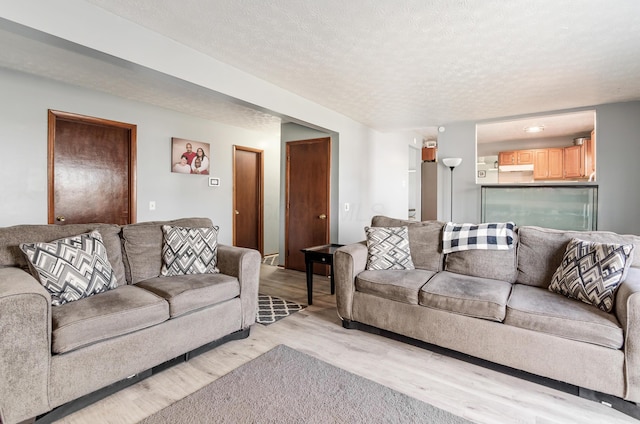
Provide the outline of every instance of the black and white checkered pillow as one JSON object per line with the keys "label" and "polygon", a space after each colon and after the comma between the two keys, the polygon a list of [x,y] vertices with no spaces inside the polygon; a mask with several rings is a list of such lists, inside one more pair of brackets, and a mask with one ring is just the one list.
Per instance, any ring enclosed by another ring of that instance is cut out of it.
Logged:
{"label": "black and white checkered pillow", "polygon": [[593,305],[606,312],[611,312],[614,304],[616,290],[622,281],[623,276],[632,262],[631,257],[634,248],[634,244],[612,244],[591,242],[573,238],[568,244],[561,263],[553,276],[549,286],[549,290]]}
{"label": "black and white checkered pillow", "polygon": [[161,276],[172,276],[192,274],[218,273],[217,262],[217,251],[218,245],[217,240],[218,230],[218,226],[199,228],[179,227],[175,226],[163,225],[164,242],[162,250],[162,254],[163,264],[161,270]]}
{"label": "black and white checkered pillow", "polygon": [[32,273],[51,294],[52,305],[57,306],[84,298],[116,288],[118,284],[112,266],[108,260],[106,250],[99,232],[93,231],[88,233],[61,239],[50,242],[24,243],[19,246],[27,257]]}
{"label": "black and white checkered pillow", "polygon": [[414,269],[414,265],[411,256],[408,235],[408,227],[404,226],[400,227],[365,227],[367,239],[368,256],[366,266],[367,270],[406,270]]}
{"label": "black and white checkered pillow", "polygon": [[476,249],[491,250],[508,250],[513,248],[515,223],[511,222],[502,223],[466,224],[458,224],[450,222],[445,224],[443,232],[443,253],[447,254],[452,252]]}

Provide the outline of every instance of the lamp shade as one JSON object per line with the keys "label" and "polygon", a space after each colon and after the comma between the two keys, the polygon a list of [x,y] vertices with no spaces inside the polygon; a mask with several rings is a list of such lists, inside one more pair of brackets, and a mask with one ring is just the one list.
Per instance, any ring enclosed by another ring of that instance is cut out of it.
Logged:
{"label": "lamp shade", "polygon": [[446,167],[454,168],[461,164],[462,160],[462,158],[444,158],[442,161]]}

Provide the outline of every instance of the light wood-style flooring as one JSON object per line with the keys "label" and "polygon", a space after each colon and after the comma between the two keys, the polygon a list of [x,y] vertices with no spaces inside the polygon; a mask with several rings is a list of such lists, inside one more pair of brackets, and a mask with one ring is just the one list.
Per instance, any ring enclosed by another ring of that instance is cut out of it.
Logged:
{"label": "light wood-style flooring", "polygon": [[[239,366],[280,344],[284,344],[322,360],[478,423],[591,423],[595,424],[638,423],[635,419],[598,403],[403,343],[357,330],[344,330],[336,313],[335,297],[330,294],[328,278],[316,276],[314,280],[314,304],[304,310],[268,326],[257,324],[253,327],[249,338],[231,342],[162,372],[83,409],[58,422],[67,423],[135,423],[197,390]],[[263,265],[260,292],[300,303],[306,305],[306,286],[304,273]]]}

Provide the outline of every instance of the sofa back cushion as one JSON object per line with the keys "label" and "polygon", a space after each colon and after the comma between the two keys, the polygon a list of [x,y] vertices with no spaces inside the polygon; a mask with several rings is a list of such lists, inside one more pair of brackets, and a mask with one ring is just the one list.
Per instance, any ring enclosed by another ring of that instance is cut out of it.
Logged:
{"label": "sofa back cushion", "polygon": [[22,243],[49,242],[63,238],[74,236],[96,230],[100,232],[107,254],[108,259],[119,285],[125,284],[125,271],[122,252],[120,235],[121,227],[114,224],[70,224],[60,225],[34,224],[22,225],[0,228],[0,267],[9,266],[20,267],[28,270],[28,261],[18,245]]}
{"label": "sofa back cushion", "polygon": [[567,246],[570,240],[574,238],[602,243],[635,244],[635,253],[630,266],[640,268],[640,236],[630,235],[622,235],[611,232],[601,231],[564,231],[531,226],[524,226],[519,228],[518,261],[518,271],[517,282],[523,284],[539,287],[548,288],[554,274],[560,265]]}
{"label": "sofa back cushion", "polygon": [[412,260],[415,268],[437,272],[442,270],[443,256],[441,246],[442,229],[445,222],[437,221],[414,221],[397,219],[384,216],[373,216],[371,224],[372,227],[399,227],[408,226],[409,246]]}
{"label": "sofa back cushion", "polygon": [[164,221],[146,222],[127,225],[122,228],[122,233],[127,281],[131,284],[160,276],[162,264],[162,249],[164,241],[162,226],[165,225],[196,228],[203,227],[212,227],[213,224],[209,218],[184,218],[170,221]]}
{"label": "sofa back cushion", "polygon": [[445,260],[445,270],[453,273],[488,279],[505,281],[511,283],[516,282],[517,272],[517,259],[518,233],[516,230],[513,234],[513,241],[512,248],[505,250],[492,250],[478,249],[454,252],[446,255]]}

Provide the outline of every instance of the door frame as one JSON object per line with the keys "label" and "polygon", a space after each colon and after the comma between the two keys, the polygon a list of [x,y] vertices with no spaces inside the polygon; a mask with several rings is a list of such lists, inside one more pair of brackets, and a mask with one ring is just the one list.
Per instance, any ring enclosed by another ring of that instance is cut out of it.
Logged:
{"label": "door frame", "polygon": [[237,187],[235,183],[237,177],[236,160],[236,152],[239,150],[254,153],[258,155],[258,163],[259,168],[258,172],[257,191],[259,193],[258,208],[258,245],[260,254],[264,256],[264,151],[259,149],[243,146],[233,145],[233,168],[232,172],[233,184],[232,226],[233,230],[232,239],[234,247],[237,239],[236,227],[237,223],[236,211],[237,209]]}
{"label": "door frame", "polygon": [[55,144],[56,124],[58,120],[110,127],[121,128],[128,130],[129,138],[129,165],[128,198],[129,206],[128,223],[135,223],[137,218],[137,194],[136,189],[137,183],[136,178],[137,160],[136,156],[137,146],[137,126],[132,124],[66,112],[48,109],[48,149],[47,153],[48,179],[48,224],[55,224],[55,175],[54,162]]}
{"label": "door frame", "polygon": [[290,160],[290,148],[292,145],[310,143],[328,140],[328,150],[327,177],[326,182],[327,204],[326,233],[325,244],[329,244],[331,237],[331,179],[332,157],[332,138],[328,136],[310,139],[296,140],[286,142],[285,184],[285,262],[284,267],[289,270],[289,233],[290,211]]}

